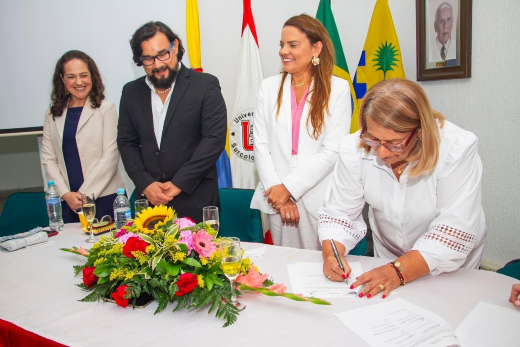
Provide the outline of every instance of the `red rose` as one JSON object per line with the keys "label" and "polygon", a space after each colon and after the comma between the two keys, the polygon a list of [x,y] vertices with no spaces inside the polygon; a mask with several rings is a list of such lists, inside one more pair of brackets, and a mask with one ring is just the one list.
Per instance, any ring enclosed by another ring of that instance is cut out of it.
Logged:
{"label": "red rose", "polygon": [[115,292],[112,293],[111,296],[116,302],[116,304],[123,307],[124,309],[128,305],[129,299],[125,299],[123,295],[129,294],[125,291],[128,287],[128,285],[124,285],[118,287]]}
{"label": "red rose", "polygon": [[179,289],[175,294],[177,296],[182,296],[189,293],[193,291],[193,290],[198,284],[197,275],[190,273],[183,273],[179,278],[179,279],[176,284],[177,285]]}
{"label": "red rose", "polygon": [[131,252],[136,251],[141,251],[146,254],[146,248],[148,245],[148,243],[138,237],[133,236],[135,237],[130,237],[123,248],[123,253],[126,257],[130,258],[134,258],[134,257],[131,253]]}
{"label": "red rose", "polygon": [[96,268],[94,267],[84,267],[83,270],[83,283],[89,288],[90,288],[95,284],[96,284],[98,280],[98,276],[97,276],[92,272],[94,272]]}

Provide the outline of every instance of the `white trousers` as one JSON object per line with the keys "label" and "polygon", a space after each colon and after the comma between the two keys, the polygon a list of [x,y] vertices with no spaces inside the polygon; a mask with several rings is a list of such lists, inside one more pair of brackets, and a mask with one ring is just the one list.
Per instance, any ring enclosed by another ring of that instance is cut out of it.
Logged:
{"label": "white trousers", "polygon": [[268,221],[274,245],[290,247],[303,249],[322,250],[317,231],[318,224],[318,220],[309,214],[301,199],[296,203],[300,216],[300,220],[297,227],[283,224],[280,213],[268,215]]}

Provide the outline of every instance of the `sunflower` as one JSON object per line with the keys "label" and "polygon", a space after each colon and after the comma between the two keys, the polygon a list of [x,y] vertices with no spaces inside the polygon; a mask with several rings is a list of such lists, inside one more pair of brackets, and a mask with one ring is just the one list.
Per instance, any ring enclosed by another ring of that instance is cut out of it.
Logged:
{"label": "sunflower", "polygon": [[169,221],[173,219],[174,215],[173,209],[162,205],[158,206],[150,207],[141,212],[138,217],[134,221],[134,226],[140,231],[146,234],[151,234],[158,227],[165,224]]}

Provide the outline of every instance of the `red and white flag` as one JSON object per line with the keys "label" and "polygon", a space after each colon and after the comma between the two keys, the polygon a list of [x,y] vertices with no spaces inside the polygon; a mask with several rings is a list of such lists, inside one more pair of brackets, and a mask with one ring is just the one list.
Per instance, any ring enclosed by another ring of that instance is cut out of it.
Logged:
{"label": "red and white flag", "polygon": [[243,18],[240,56],[236,98],[233,113],[228,115],[229,143],[231,169],[232,175],[233,187],[253,189],[257,186],[259,180],[254,161],[253,142],[253,125],[257,94],[263,77],[258,41],[253,16],[251,9],[251,0],[243,0]]}

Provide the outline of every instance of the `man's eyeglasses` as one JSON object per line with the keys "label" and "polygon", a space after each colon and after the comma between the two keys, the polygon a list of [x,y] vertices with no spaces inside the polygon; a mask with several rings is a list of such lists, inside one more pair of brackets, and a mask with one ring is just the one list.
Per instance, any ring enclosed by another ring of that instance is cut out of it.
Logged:
{"label": "man's eyeglasses", "polygon": [[140,59],[141,63],[145,66],[150,66],[154,64],[155,63],[155,59],[157,59],[160,61],[167,61],[170,57],[170,50],[171,52],[173,46],[173,42],[171,42],[170,46],[167,52],[162,52],[155,56],[151,56],[141,57]]}
{"label": "man's eyeglasses", "polygon": [[360,139],[367,145],[371,147],[375,150],[376,150],[382,145],[387,149],[392,152],[397,153],[401,153],[404,151],[414,135],[420,127],[415,128],[404,142],[399,144],[395,144],[387,143],[381,144],[381,143],[363,136],[365,132],[365,127],[363,127],[363,128],[360,135]]}

